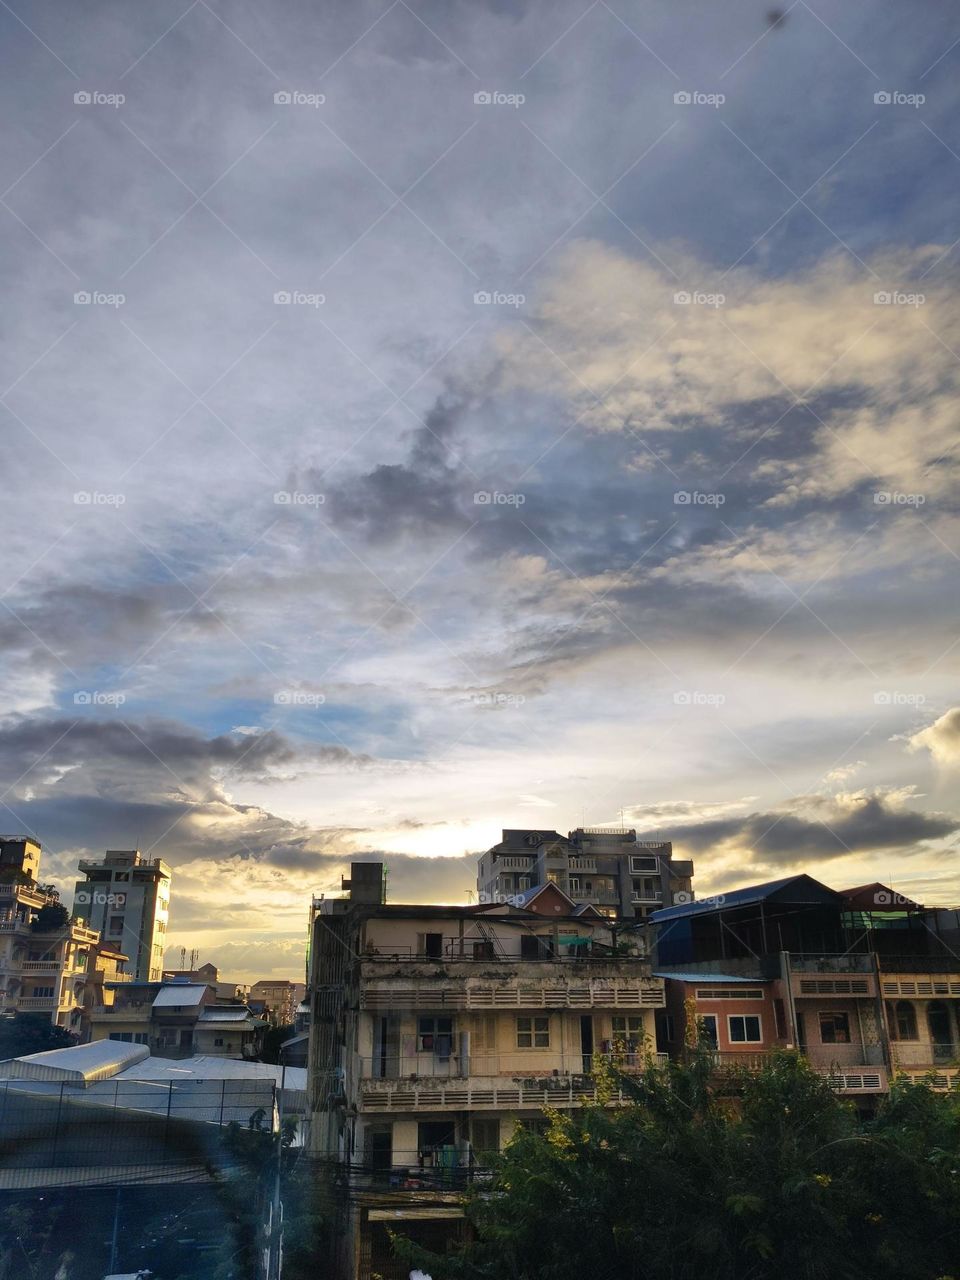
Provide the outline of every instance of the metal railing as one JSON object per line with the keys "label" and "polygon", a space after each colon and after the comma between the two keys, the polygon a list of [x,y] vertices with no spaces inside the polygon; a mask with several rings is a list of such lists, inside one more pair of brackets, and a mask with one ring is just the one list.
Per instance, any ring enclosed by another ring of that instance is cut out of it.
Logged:
{"label": "metal railing", "polygon": [[883,1048],[880,1044],[846,1043],[813,1045],[801,1049],[802,1053],[817,1070],[829,1070],[835,1067],[844,1068],[868,1066],[876,1067],[885,1065]]}
{"label": "metal railing", "polygon": [[493,1177],[486,1153],[476,1153],[466,1143],[440,1147],[429,1147],[419,1150],[392,1151],[379,1154],[371,1152],[342,1165],[339,1170],[353,1190],[461,1190],[475,1183],[487,1182]]}
{"label": "metal railing", "polygon": [[892,1041],[890,1047],[891,1059],[898,1066],[923,1067],[960,1064],[960,1047],[952,1043],[912,1042]]}
{"label": "metal railing", "polygon": [[519,1048],[498,1052],[470,1052],[465,1056],[452,1051],[445,1058],[430,1052],[412,1054],[384,1054],[374,1057],[362,1057],[354,1060],[358,1076],[366,1082],[385,1081],[413,1083],[423,1080],[482,1079],[502,1078],[508,1080],[540,1078],[547,1079],[590,1074],[600,1064],[628,1072],[640,1071],[649,1064],[664,1065],[669,1055],[637,1047],[629,1049],[591,1053],[557,1052],[533,1048]]}
{"label": "metal railing", "polygon": [[873,955],[864,953],[821,953],[811,952],[790,954],[790,963],[792,970],[798,973],[817,973],[824,974],[843,973],[870,974],[876,970]]}
{"label": "metal railing", "polygon": [[[440,949],[428,952],[410,944],[378,947],[372,943],[360,955],[360,959],[396,962],[437,963],[451,962],[488,963],[492,961],[513,964],[592,961],[624,957],[611,957],[609,948],[590,941],[586,945],[558,944],[559,952],[552,951],[552,938],[548,935],[538,935],[542,944],[538,955],[523,955],[519,951],[521,934],[517,933],[506,939],[492,935],[485,938],[477,934],[463,938],[456,935],[443,937]],[[563,932],[563,936],[573,936],[577,927],[573,926]],[[508,953],[503,949],[506,942],[518,949]],[[584,901],[601,901],[597,895],[580,899]]]}

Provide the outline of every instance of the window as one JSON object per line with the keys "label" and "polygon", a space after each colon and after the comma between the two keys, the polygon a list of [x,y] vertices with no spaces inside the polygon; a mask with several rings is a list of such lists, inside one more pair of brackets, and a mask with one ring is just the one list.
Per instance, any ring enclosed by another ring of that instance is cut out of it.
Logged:
{"label": "window", "polygon": [[422,1016],[418,1018],[417,1052],[432,1053],[439,1059],[448,1059],[452,1054],[453,1020],[449,1017]]}
{"label": "window", "polygon": [[785,1009],[785,1005],[782,999],[778,998],[774,1000],[774,1010],[777,1035],[779,1039],[787,1039],[787,1026]]}
{"label": "window", "polygon": [[472,945],[473,957],[474,960],[493,960],[495,957],[494,942],[491,940],[483,940],[481,941],[474,941]]}
{"label": "window", "polygon": [[572,895],[581,893],[581,883],[580,878],[571,876],[569,879],[569,893]]}
{"label": "window", "polygon": [[658,1011],[655,1015],[655,1022],[658,1038],[668,1043],[674,1042],[674,1020],[672,1015],[664,1013]]}
{"label": "window", "polygon": [[134,1033],[134,1042],[138,1044],[147,1045],[149,1042],[149,1038],[147,1033]]}
{"label": "window", "polygon": [[548,1017],[517,1017],[517,1048],[548,1048],[550,1042]]}
{"label": "window", "polygon": [[546,876],[547,883],[557,884],[559,880],[559,871],[552,869],[547,871]]}
{"label": "window", "polygon": [[891,1038],[895,1040],[918,1040],[917,1023],[915,1009],[911,1001],[901,1000],[895,1004],[887,1002],[887,1015]]}
{"label": "window", "polygon": [[717,1018],[715,1014],[705,1014],[698,1020],[702,1023],[703,1035],[706,1045],[714,1050],[718,1049],[718,1041]]}
{"label": "window", "polygon": [[118,882],[129,882],[129,872],[117,872],[114,876],[114,880]]}
{"label": "window", "polygon": [[631,855],[630,860],[630,873],[656,872],[658,869],[658,861],[657,857]]}
{"label": "window", "polygon": [[761,1021],[759,1015],[728,1015],[729,1038],[731,1043],[758,1043],[762,1042]]}
{"label": "window", "polygon": [[819,1012],[820,1039],[822,1044],[847,1044],[851,1043],[849,1021],[849,1015],[845,1012]]}
{"label": "window", "polygon": [[499,1138],[500,1122],[498,1118],[486,1118],[482,1119],[472,1119],[470,1123],[470,1138],[472,1149],[472,1156],[482,1164],[486,1158],[499,1151]]}
{"label": "window", "polygon": [[615,1016],[611,1019],[614,1039],[631,1040],[638,1040],[643,1038],[644,1032],[643,1020],[642,1016]]}
{"label": "window", "polygon": [[222,1038],[216,1037],[214,1040],[214,1047],[222,1047],[224,1042]]}
{"label": "window", "polygon": [[531,886],[531,880],[529,876],[518,876],[517,881],[518,890],[521,892],[528,890]]}
{"label": "window", "polygon": [[34,987],[32,994],[34,998],[50,998],[54,996],[54,986],[42,986],[40,987]]}
{"label": "window", "polygon": [[108,933],[113,936],[122,934],[124,920],[123,916],[111,916],[109,922]]}
{"label": "window", "polygon": [[553,954],[552,938],[548,935],[536,935],[526,934],[521,936],[520,954],[522,959],[530,960],[551,959]]}
{"label": "window", "polygon": [[729,999],[746,1000],[762,1000],[764,995],[763,989],[743,988],[728,989],[716,987],[696,989],[696,1000],[725,1000]]}

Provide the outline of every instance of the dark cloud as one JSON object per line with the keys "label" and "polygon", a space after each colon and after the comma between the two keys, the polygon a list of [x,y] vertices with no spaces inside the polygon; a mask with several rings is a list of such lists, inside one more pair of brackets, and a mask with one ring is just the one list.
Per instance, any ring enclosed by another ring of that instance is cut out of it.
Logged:
{"label": "dark cloud", "polygon": [[863,797],[851,806],[840,806],[817,797],[807,802],[808,813],[785,811],[760,812],[738,817],[714,819],[700,824],[674,827],[669,834],[677,847],[692,853],[706,853],[724,844],[753,853],[753,860],[772,867],[799,868],[805,863],[836,858],[849,854],[897,848],[903,853],[916,852],[916,845],[948,836],[960,830],[960,818],[894,807],[881,796]]}

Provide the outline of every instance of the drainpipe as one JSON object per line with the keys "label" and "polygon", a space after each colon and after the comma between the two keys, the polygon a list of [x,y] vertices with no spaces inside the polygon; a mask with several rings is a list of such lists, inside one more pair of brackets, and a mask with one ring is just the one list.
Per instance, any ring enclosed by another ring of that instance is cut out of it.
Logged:
{"label": "drainpipe", "polygon": [[794,996],[792,988],[792,973],[789,952],[783,950],[780,954],[780,962],[781,978],[784,988],[785,1004],[788,1020],[788,1025],[795,1050],[800,1050],[800,1040]]}

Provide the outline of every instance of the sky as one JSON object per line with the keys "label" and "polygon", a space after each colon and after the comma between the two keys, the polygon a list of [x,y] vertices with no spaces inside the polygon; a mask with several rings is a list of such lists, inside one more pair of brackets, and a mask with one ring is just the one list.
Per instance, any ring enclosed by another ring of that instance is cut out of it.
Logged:
{"label": "sky", "polygon": [[960,12],[950,0],[707,4],[700,0],[353,0],[341,3],[158,0],[150,6],[11,2],[0,7],[0,281],[0,463],[5,482],[0,601],[0,828],[41,838],[44,875],[71,897],[77,859],[133,846],[173,867],[168,964],[193,947],[236,980],[301,975],[310,895],[337,890],[352,858],[386,861],[392,901],[464,902],[475,885],[475,859],[505,828],[627,824],[695,859],[699,895],[804,870],[838,888],[879,880],[927,904],[957,904],[960,752],[957,465]]}

